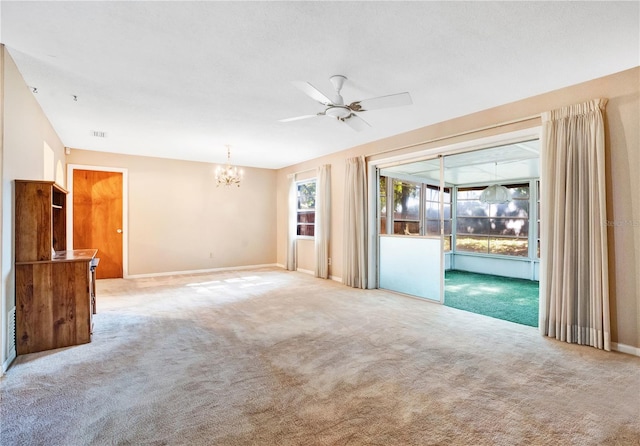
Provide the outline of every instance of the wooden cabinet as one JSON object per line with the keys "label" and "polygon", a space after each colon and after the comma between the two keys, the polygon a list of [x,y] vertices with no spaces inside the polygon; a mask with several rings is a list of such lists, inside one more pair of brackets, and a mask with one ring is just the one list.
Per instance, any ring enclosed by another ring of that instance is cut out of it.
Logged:
{"label": "wooden cabinet", "polygon": [[15,215],[15,262],[46,260],[52,260],[52,249],[56,251],[66,251],[66,201],[67,191],[50,181],[33,181],[15,180],[15,200],[16,204]]}
{"label": "wooden cabinet", "polygon": [[15,265],[16,293],[16,346],[18,355],[90,342],[91,338],[93,308],[91,295],[92,285],[91,263],[98,250],[93,249],[66,251],[66,190],[52,182],[15,180],[15,243],[16,261]]}

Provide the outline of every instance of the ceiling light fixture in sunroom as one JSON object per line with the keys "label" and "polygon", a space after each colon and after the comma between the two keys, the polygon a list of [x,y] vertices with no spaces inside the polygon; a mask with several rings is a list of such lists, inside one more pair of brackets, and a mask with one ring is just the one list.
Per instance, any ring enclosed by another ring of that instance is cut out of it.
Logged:
{"label": "ceiling light fixture in sunroom", "polygon": [[[500,185],[496,183],[489,186],[482,191],[480,196],[480,200],[482,203],[493,204],[503,204],[511,201],[511,195],[508,189],[504,186]],[[497,182],[497,161],[495,164],[495,179]]]}

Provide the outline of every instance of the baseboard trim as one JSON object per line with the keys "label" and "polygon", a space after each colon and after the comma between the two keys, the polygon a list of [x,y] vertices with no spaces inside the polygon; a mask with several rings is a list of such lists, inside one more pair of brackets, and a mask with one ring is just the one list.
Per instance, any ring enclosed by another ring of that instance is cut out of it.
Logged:
{"label": "baseboard trim", "polygon": [[297,268],[296,271],[299,272],[310,275],[315,275],[315,272],[310,270],[303,269]]}
{"label": "baseboard trim", "polygon": [[[310,270],[302,269],[299,268],[295,271],[300,272],[306,274],[315,276],[315,272]],[[342,283],[342,278],[337,276],[329,276],[328,280],[329,279],[340,283]]]}
{"label": "baseboard trim", "polygon": [[264,264],[240,266],[225,267],[217,268],[193,270],[166,272],[154,273],[136,274],[123,276],[126,279],[145,278],[178,275],[210,273],[213,272],[219,272],[241,270],[248,270],[262,268],[275,267],[279,266],[274,263],[272,264]]}
{"label": "baseboard trim", "polygon": [[[330,280],[342,283],[342,277],[330,275],[329,278]],[[301,272],[306,274],[315,275],[315,272],[308,270],[302,269],[298,269],[295,271]],[[278,264],[274,265],[278,267],[286,270],[286,266],[278,263]]]}
{"label": "baseboard trim", "polygon": [[7,360],[3,362],[2,367],[2,376],[6,372],[16,358],[17,356],[15,348],[14,347],[9,353]]}
{"label": "baseboard trim", "polygon": [[612,350],[622,353],[628,354],[640,357],[640,348],[635,347],[624,344],[623,344],[612,342],[611,345]]}

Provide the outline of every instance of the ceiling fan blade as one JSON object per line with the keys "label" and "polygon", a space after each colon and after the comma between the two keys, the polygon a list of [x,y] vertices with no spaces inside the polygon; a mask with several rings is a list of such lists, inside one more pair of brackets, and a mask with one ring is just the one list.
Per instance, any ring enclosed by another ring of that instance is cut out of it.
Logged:
{"label": "ceiling fan blade", "polygon": [[344,119],[344,122],[348,125],[353,129],[357,131],[361,131],[365,129],[371,125],[357,115],[353,113],[349,116],[350,117]]}
{"label": "ceiling fan blade", "polygon": [[349,108],[354,111],[364,111],[384,108],[408,105],[412,105],[411,95],[407,92],[377,97],[355,102],[349,105]]}
{"label": "ceiling fan blade", "polygon": [[304,115],[296,117],[281,119],[280,118],[279,122],[288,122],[305,119],[316,117],[321,115],[321,113],[317,113],[319,114],[309,115]]}
{"label": "ceiling fan blade", "polygon": [[298,81],[294,81],[293,84],[302,91],[316,101],[324,105],[332,105],[332,101],[315,87],[308,82]]}

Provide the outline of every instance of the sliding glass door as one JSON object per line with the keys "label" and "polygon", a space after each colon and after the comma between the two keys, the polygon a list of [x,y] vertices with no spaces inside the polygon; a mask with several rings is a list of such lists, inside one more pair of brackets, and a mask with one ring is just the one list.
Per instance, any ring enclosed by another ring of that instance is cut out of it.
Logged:
{"label": "sliding glass door", "polygon": [[443,158],[439,157],[421,161],[418,165],[412,162],[412,169],[420,169],[420,175],[410,172],[402,172],[400,166],[393,166],[393,169],[383,167],[378,170],[378,231],[379,287],[384,289],[443,303],[444,266],[444,250],[448,239],[450,244],[451,223],[445,221],[450,212],[450,204],[444,203],[450,195],[444,185],[442,172],[443,168]]}

